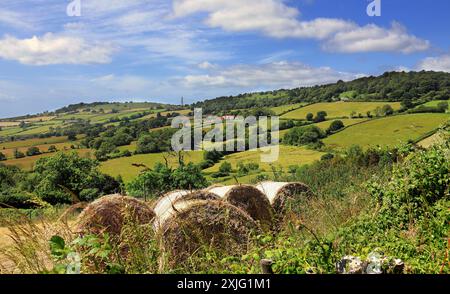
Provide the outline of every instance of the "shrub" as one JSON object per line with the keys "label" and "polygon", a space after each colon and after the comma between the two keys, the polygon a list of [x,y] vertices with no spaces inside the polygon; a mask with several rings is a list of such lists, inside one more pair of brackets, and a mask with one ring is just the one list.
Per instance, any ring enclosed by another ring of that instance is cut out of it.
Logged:
{"label": "shrub", "polygon": [[5,156],[1,151],[0,153],[0,161],[3,161],[7,160],[6,154]]}
{"label": "shrub", "polygon": [[327,153],[325,154],[321,157],[321,161],[323,161],[330,160],[334,158],[334,155],[331,153]]}
{"label": "shrub", "polygon": [[26,155],[29,156],[33,156],[40,155],[41,153],[38,147],[31,147],[26,151]]}
{"label": "shrub", "polygon": [[18,159],[23,158],[26,156],[25,154],[17,149],[15,149],[14,152],[14,158]]}
{"label": "shrub", "polygon": [[222,163],[219,168],[219,172],[223,173],[224,174],[228,174],[232,172],[232,168],[231,163],[230,163],[226,161]]}
{"label": "shrub", "polygon": [[340,120],[336,120],[332,122],[329,128],[328,128],[326,132],[329,134],[336,132],[344,128],[345,127],[344,123]]}
{"label": "shrub", "polygon": [[50,147],[49,145],[48,152],[53,153],[58,151],[58,150],[55,145],[51,145]]}
{"label": "shrub", "polygon": [[296,127],[292,129],[285,135],[284,139],[284,143],[291,145],[297,146],[309,144],[316,143],[326,136],[322,130],[316,126],[307,126],[305,127]]}

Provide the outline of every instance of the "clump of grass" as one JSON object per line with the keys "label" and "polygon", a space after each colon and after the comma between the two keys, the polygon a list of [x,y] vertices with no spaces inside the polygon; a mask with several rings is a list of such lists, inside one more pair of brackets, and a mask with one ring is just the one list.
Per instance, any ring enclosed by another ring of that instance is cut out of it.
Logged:
{"label": "clump of grass", "polygon": [[28,217],[24,216],[21,220],[12,222],[7,225],[12,244],[0,250],[0,260],[4,261],[0,266],[0,273],[23,273],[27,274],[48,272],[53,268],[54,264],[48,242],[52,236],[57,235],[63,236],[68,240],[72,240],[73,236],[70,226],[66,221],[56,222],[51,219],[45,218],[39,220],[38,222],[30,220]]}

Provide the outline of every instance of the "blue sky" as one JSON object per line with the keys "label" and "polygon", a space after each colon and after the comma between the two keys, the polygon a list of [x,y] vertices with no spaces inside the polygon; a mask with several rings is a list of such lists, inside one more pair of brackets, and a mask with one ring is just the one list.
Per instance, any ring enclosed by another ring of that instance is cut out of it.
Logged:
{"label": "blue sky", "polygon": [[68,17],[66,10],[69,0],[0,0],[0,117],[12,116],[51,110],[71,103],[101,101],[151,101],[167,103],[179,103],[181,95],[188,102],[245,92],[307,86],[357,78],[366,75],[377,75],[389,70],[433,70],[450,72],[449,12],[450,4],[449,0],[381,0],[381,17],[369,17],[365,9],[372,0],[349,0],[341,1],[319,0],[80,0],[81,16]]}

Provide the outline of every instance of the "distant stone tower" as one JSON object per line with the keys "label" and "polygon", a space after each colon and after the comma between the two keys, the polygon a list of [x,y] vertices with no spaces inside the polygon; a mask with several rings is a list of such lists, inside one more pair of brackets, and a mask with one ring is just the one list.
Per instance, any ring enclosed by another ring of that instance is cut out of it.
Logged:
{"label": "distant stone tower", "polygon": [[181,106],[184,107],[184,98],[182,95],[181,100]]}

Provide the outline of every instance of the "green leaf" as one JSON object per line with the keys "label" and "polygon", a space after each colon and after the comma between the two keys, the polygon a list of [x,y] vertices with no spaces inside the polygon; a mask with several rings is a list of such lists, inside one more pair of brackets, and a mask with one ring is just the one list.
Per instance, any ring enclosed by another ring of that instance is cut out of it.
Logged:
{"label": "green leaf", "polygon": [[65,242],[63,238],[59,236],[55,235],[56,236],[51,237],[50,241],[49,241],[51,253],[53,256],[60,257],[64,255],[65,253]]}

